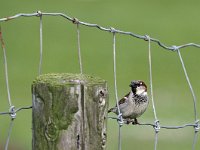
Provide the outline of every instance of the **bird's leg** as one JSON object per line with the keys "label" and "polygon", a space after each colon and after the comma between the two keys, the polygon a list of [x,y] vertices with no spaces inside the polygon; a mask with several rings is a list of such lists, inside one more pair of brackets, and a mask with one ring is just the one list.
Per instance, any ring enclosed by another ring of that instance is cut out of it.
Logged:
{"label": "bird's leg", "polygon": [[132,124],[135,125],[139,124],[138,120],[135,118],[134,117],[134,122],[133,120]]}
{"label": "bird's leg", "polygon": [[126,118],[125,120],[127,125],[131,123],[132,121],[133,123],[133,120],[129,118]]}

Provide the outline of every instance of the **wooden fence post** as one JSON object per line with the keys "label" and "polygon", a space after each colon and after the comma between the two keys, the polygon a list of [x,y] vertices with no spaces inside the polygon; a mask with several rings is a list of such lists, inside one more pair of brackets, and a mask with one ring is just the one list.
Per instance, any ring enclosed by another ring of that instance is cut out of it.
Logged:
{"label": "wooden fence post", "polygon": [[33,83],[32,86],[33,114],[32,112],[32,128],[33,132],[32,139],[32,149],[35,150],[104,150],[106,146],[106,120],[108,104],[108,100],[107,85],[106,81],[99,78],[93,77],[87,75],[73,74],[47,74],[39,76]]}

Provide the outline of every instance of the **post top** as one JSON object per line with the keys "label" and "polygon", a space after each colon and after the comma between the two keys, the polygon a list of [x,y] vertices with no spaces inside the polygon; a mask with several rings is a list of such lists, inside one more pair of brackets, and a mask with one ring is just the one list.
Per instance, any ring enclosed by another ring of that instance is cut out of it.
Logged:
{"label": "post top", "polygon": [[80,74],[64,73],[51,73],[49,74],[44,74],[37,77],[33,82],[33,84],[42,83],[44,83],[52,85],[58,85],[75,84],[88,84],[86,85],[95,84],[104,84],[106,81],[98,77],[94,77],[89,75],[84,74]]}

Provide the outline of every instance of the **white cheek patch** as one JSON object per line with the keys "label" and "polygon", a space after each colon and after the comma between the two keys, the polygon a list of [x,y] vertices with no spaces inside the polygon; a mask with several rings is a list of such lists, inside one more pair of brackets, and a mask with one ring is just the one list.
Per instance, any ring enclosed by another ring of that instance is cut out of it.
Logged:
{"label": "white cheek patch", "polygon": [[145,88],[141,87],[137,87],[136,90],[136,94],[138,95],[142,95],[140,94],[144,95],[147,95],[147,92],[145,92]]}

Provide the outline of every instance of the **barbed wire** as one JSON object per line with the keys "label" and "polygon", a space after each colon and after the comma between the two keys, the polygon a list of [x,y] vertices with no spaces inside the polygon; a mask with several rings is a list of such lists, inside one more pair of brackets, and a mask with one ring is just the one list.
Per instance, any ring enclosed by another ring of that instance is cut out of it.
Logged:
{"label": "barbed wire", "polygon": [[[193,127],[195,132],[193,141],[192,148],[194,150],[197,140],[197,134],[200,128],[199,120],[197,119],[196,98],[195,94],[189,79],[180,51],[182,49],[188,47],[193,47],[200,48],[200,45],[195,43],[189,43],[177,46],[171,45],[173,46],[168,46],[157,39],[151,37],[147,35],[140,35],[130,32],[119,30],[111,27],[109,28],[103,27],[97,24],[88,23],[80,21],[76,18],[72,18],[65,14],[61,13],[49,13],[38,11],[34,13],[20,13],[10,17],[0,18],[0,23],[4,21],[10,21],[16,19],[20,17],[39,17],[40,19],[39,29],[40,37],[40,57],[38,71],[38,75],[42,74],[42,68],[43,46],[43,33],[42,28],[43,30],[42,24],[43,16],[59,16],[70,21],[77,26],[76,31],[77,29],[77,36],[78,54],[80,73],[83,73],[82,61],[81,56],[80,35],[80,31],[79,26],[81,25],[93,28],[96,28],[103,31],[113,33],[113,71],[114,79],[115,97],[117,105],[118,113],[118,117],[108,117],[108,118],[117,120],[119,126],[118,137],[118,150],[121,150],[121,128],[123,124],[126,124],[126,121],[122,117],[119,107],[118,102],[117,78],[116,63],[116,34],[128,35],[136,38],[144,40],[148,42],[149,75],[150,95],[151,100],[153,109],[154,117],[154,123],[138,123],[138,125],[143,126],[150,126],[154,128],[155,133],[155,137],[154,150],[158,149],[157,148],[158,138],[158,133],[160,129],[179,129],[189,127]],[[160,123],[157,117],[153,94],[152,72],[151,53],[151,42],[155,43],[164,49],[170,51],[177,52],[188,84],[193,98],[194,110],[194,123],[188,123],[178,126],[165,126]],[[22,110],[27,109],[31,109],[33,106],[21,107],[16,109],[12,104],[11,99],[9,87],[7,59],[6,55],[6,51],[5,44],[3,40],[2,31],[0,25],[0,40],[3,52],[4,64],[4,69],[6,85],[8,101],[9,105],[9,111],[5,112],[0,112],[0,115],[10,115],[11,121],[9,126],[7,139],[5,147],[5,150],[8,150],[9,141],[13,125],[14,120],[16,117],[16,113]]]}

